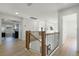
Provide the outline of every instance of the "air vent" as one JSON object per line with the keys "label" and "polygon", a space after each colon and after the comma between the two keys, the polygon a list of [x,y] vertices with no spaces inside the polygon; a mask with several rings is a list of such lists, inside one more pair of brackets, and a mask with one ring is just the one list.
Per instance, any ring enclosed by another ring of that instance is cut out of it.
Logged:
{"label": "air vent", "polygon": [[35,17],[30,17],[31,19],[35,20],[39,19]]}
{"label": "air vent", "polygon": [[27,3],[27,6],[32,6],[32,3]]}
{"label": "air vent", "polygon": [[11,20],[13,22],[17,22],[15,20]]}

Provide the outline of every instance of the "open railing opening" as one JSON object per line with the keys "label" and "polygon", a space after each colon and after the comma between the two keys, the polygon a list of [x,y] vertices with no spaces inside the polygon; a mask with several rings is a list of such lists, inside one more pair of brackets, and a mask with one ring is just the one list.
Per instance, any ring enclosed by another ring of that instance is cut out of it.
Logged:
{"label": "open railing opening", "polygon": [[31,31],[30,34],[30,49],[34,50],[35,51],[40,54],[41,53],[40,48],[41,50],[41,39],[38,31]]}
{"label": "open railing opening", "polygon": [[35,51],[39,54],[43,56],[48,55],[49,55],[58,47],[59,41],[59,33],[58,32],[49,34],[48,32],[47,35],[45,31],[26,31],[26,47],[28,50],[31,49],[34,51]]}
{"label": "open railing opening", "polygon": [[59,32],[53,32],[55,33],[50,33],[46,34],[46,39],[47,51],[47,55],[49,55],[58,47],[59,43]]}

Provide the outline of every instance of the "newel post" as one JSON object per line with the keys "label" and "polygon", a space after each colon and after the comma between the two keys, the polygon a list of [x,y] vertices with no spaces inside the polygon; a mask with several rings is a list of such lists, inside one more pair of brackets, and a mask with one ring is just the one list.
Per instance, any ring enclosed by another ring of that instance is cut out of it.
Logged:
{"label": "newel post", "polygon": [[41,31],[41,54],[42,56],[46,56],[46,32],[45,31]]}
{"label": "newel post", "polygon": [[26,31],[26,47],[28,51],[30,47],[30,31]]}

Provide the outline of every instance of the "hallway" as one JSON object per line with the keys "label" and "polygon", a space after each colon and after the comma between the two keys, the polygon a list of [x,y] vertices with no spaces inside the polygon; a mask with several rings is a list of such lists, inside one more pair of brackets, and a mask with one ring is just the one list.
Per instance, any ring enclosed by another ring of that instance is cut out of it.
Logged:
{"label": "hallway", "polygon": [[37,56],[41,55],[36,52],[37,51],[30,50],[26,51],[28,50],[25,50],[25,42],[21,41],[23,40],[15,39],[11,38],[13,37],[10,37],[6,38],[3,42],[1,46],[0,44],[0,56]]}
{"label": "hallway", "polygon": [[[0,20],[1,18],[0,23],[0,55],[3,56],[40,56],[40,54],[43,56],[42,54],[44,54],[44,56],[48,55],[49,57],[49,53],[51,56],[52,50],[53,52],[56,48],[56,47],[60,46],[60,43],[62,47],[57,50],[54,55],[57,56],[74,56],[79,55],[78,53],[77,55],[77,49],[76,45],[77,43],[74,37],[72,36],[78,37],[79,33],[79,30],[77,30],[77,28],[79,29],[79,24],[77,20],[78,20],[79,16],[79,4],[71,3],[66,4],[64,3],[45,3],[47,4],[41,3],[31,3],[30,7],[28,4],[30,3],[19,3],[21,4],[15,3],[10,3],[12,4],[6,3],[8,4],[5,3],[1,4],[0,5],[0,14],[1,12],[0,17],[1,15]],[[68,35],[67,36],[64,41],[63,41],[63,33],[67,33],[64,36]],[[36,34],[34,35],[30,35],[31,32],[36,32]],[[30,50],[26,50],[25,48],[27,47],[29,49],[30,47]],[[15,39],[11,37],[19,38],[17,39]],[[51,34],[47,36],[46,35],[46,34]],[[64,29],[61,28],[64,27]],[[40,32],[41,30],[42,32],[42,33]],[[64,25],[66,26],[61,26]],[[56,33],[55,35],[53,34]],[[64,19],[64,23],[63,21]],[[75,19],[76,21],[74,21]],[[38,35],[37,33],[38,31]],[[27,40],[27,44],[26,42]],[[76,25],[78,26],[75,26]],[[69,37],[70,36],[72,37]],[[5,39],[2,39],[3,38]]]}

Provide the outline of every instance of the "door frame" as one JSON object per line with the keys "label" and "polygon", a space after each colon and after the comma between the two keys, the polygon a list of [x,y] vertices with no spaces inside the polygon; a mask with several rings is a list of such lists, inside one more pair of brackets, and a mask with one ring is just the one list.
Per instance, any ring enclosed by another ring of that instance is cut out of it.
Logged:
{"label": "door frame", "polygon": [[[59,38],[59,47],[62,47],[63,46],[62,41],[63,43],[62,39],[63,40],[62,38],[63,34],[63,27],[62,29],[63,25],[62,27],[63,23],[63,21],[62,16],[70,14],[77,13],[77,27],[78,29],[78,22],[79,16],[78,18],[79,14],[79,13],[78,9],[79,11],[78,7],[70,7],[72,8],[68,8],[63,10],[59,10],[58,13],[58,32],[60,33]],[[77,41],[78,39],[78,34],[79,30],[77,29]]]}

